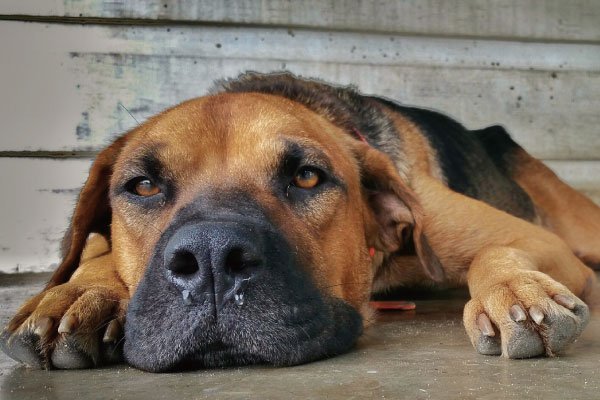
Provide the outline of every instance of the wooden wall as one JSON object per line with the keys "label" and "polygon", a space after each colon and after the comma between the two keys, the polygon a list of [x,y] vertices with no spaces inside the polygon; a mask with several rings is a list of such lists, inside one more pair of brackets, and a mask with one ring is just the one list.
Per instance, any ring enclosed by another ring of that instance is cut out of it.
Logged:
{"label": "wooden wall", "polygon": [[0,181],[3,191],[0,212],[0,272],[49,270],[58,260],[58,243],[93,154],[115,137],[167,106],[205,93],[214,79],[233,76],[245,70],[269,71],[283,69],[340,83],[358,85],[363,92],[387,96],[406,103],[445,111],[473,129],[501,122],[525,148],[549,164],[559,175],[600,203],[600,1],[590,0],[306,0],[223,0],[104,1],[82,0],[3,0],[0,6]]}

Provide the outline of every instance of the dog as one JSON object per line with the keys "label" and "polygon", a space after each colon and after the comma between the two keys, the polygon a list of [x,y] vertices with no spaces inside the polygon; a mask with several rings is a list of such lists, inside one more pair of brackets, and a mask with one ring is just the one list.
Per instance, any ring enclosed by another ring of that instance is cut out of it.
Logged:
{"label": "dog", "polygon": [[481,354],[520,358],[556,355],[579,336],[590,317],[584,300],[596,281],[592,267],[600,265],[600,207],[558,179],[545,165],[517,145],[500,125],[471,132],[450,118],[434,111],[404,106],[387,99],[362,95],[354,87],[340,87],[286,73],[248,73],[218,83],[209,95],[184,102],[152,118],[116,140],[96,157],[81,192],[62,245],[63,260],[42,292],[25,303],[9,323],[0,340],[4,352],[19,362],[38,368],[87,368],[122,359],[141,370],[156,371],[262,363],[285,366],[309,362],[349,351],[374,316],[369,304],[371,294],[402,286],[423,285],[468,286],[471,297],[464,309],[464,326],[474,348]]}

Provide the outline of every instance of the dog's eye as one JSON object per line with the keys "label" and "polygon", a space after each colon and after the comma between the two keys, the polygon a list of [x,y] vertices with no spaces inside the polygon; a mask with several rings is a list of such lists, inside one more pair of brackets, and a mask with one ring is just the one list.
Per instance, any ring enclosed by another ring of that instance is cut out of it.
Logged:
{"label": "dog's eye", "polygon": [[145,177],[141,177],[136,179],[131,183],[134,183],[130,186],[132,192],[138,196],[147,197],[153,196],[158,194],[161,192],[160,188],[156,185],[149,179]]}
{"label": "dog's eye", "polygon": [[293,179],[292,184],[299,188],[306,189],[310,189],[316,187],[320,182],[319,171],[314,168],[308,167],[301,167],[296,173]]}

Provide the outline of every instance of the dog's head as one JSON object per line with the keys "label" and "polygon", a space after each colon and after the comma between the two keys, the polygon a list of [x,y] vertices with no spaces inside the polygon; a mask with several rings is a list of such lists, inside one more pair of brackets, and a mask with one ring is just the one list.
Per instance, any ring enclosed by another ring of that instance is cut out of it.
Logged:
{"label": "dog's head", "polygon": [[[154,371],[191,366],[216,366],[251,363],[296,364],[344,352],[352,346],[361,333],[368,308],[374,265],[380,264],[383,256],[400,248],[411,231],[418,249],[425,242],[420,239],[420,208],[387,156],[357,139],[332,120],[301,103],[279,95],[251,92],[223,92],[183,103],[155,117],[113,143],[98,156],[80,196],[69,231],[64,241],[65,258],[52,283],[66,280],[76,267],[87,236],[94,231],[110,237],[114,259],[126,284],[135,290],[127,313],[125,355],[132,365]],[[379,250],[374,259],[370,253],[371,246]]]}

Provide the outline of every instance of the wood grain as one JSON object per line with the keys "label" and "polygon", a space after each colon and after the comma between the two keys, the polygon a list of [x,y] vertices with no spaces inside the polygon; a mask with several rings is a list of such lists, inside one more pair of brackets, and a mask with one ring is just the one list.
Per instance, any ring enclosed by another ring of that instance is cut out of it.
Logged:
{"label": "wood grain", "polygon": [[474,129],[501,122],[532,154],[545,159],[597,159],[600,154],[600,46],[588,44],[550,44],[444,39],[335,32],[304,31],[292,34],[284,29],[208,27],[143,27],[48,25],[0,22],[0,38],[20,37],[19,41],[6,40],[0,66],[0,87],[4,88],[0,101],[0,114],[6,134],[0,137],[0,151],[85,151],[98,149],[114,137],[154,114],[185,99],[205,94],[215,79],[235,76],[245,70],[270,71],[283,69],[341,84],[355,84],[365,93],[381,95],[409,104],[441,110]]}
{"label": "wood grain", "polygon": [[0,221],[2,221],[0,232],[0,272],[48,271],[54,268],[59,259],[59,243],[66,228],[80,188],[86,178],[91,160],[64,160],[0,158],[0,181],[3,187],[2,204],[0,208]]}
{"label": "wood grain", "polygon": [[247,0],[225,1],[203,0],[43,0],[3,0],[0,4],[0,14],[10,15],[52,17],[71,17],[79,21],[91,18],[126,20],[175,21],[229,24],[273,25],[291,27],[306,27],[336,30],[387,32],[442,36],[496,37],[536,40],[596,41],[600,39],[598,24],[600,13],[600,2],[593,0],[434,0],[421,1],[401,0]]}

